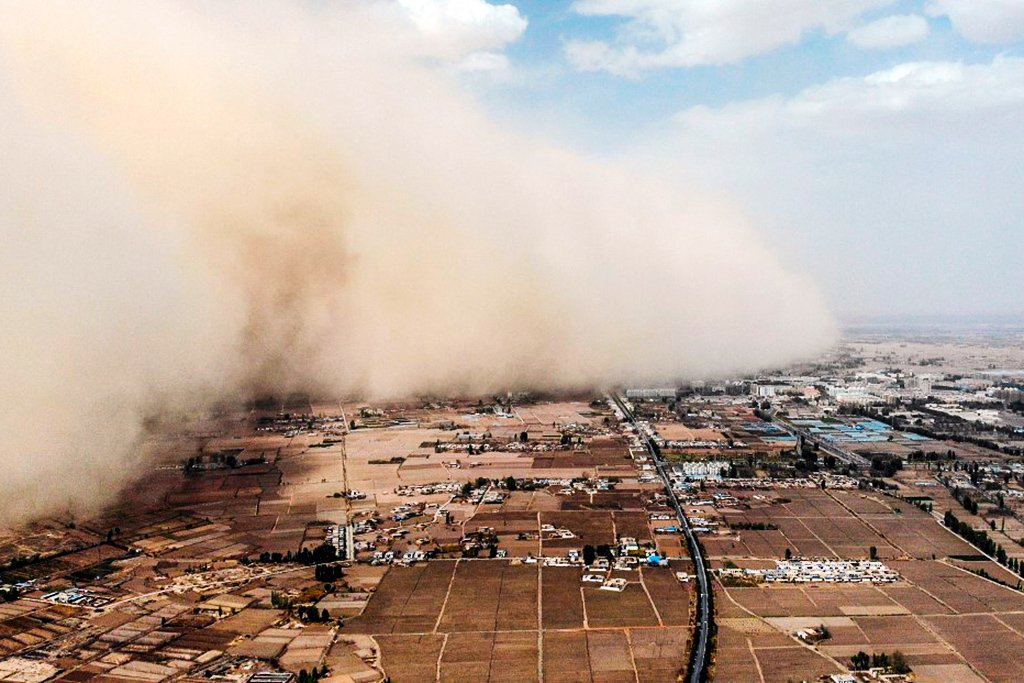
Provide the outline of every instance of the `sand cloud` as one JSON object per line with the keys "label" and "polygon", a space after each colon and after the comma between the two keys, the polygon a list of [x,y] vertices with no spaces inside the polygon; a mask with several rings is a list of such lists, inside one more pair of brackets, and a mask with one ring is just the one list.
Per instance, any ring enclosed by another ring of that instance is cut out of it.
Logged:
{"label": "sand cloud", "polygon": [[146,416],[177,409],[202,410],[213,401],[290,390],[373,396],[429,392],[578,387],[712,375],[788,361],[812,353],[832,340],[833,324],[812,284],[783,268],[736,209],[689,191],[497,126],[441,75],[418,63],[416,40],[376,5],[310,8],[286,3],[44,2],[5,4],[0,9],[0,146],[5,162],[0,173],[2,372],[7,409],[0,416],[4,502],[0,516],[10,519],[97,504],[131,473]]}

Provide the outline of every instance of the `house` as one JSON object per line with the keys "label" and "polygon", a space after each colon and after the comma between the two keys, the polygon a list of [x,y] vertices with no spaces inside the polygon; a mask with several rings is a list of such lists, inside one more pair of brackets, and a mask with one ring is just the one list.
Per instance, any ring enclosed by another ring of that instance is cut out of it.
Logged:
{"label": "house", "polygon": [[249,606],[255,601],[254,598],[240,596],[229,594],[222,594],[211,598],[199,604],[197,609],[206,613],[214,613],[220,615],[228,615],[237,613]]}

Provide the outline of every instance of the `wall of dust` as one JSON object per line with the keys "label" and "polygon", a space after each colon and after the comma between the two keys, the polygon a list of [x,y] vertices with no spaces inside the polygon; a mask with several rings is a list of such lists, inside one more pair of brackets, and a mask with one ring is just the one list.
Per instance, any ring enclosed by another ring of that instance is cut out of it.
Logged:
{"label": "wall of dust", "polygon": [[722,374],[796,360],[832,343],[835,325],[811,282],[783,268],[736,208],[649,176],[496,125],[447,77],[420,63],[415,41],[375,6],[309,7],[296,3],[46,2],[0,4],[0,219],[0,312],[4,409],[0,414],[0,463],[4,468],[0,518],[15,519],[101,504],[140,463],[135,455],[145,417],[270,390],[372,395],[595,386]]}

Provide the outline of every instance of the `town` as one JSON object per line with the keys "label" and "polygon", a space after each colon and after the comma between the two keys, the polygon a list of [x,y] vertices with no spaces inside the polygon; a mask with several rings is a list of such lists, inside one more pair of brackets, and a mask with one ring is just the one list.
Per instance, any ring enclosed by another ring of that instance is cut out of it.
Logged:
{"label": "town", "polygon": [[290,396],[241,408],[214,431],[203,421],[201,436],[153,434],[147,444],[152,467],[118,504],[94,519],[52,518],[6,533],[2,549],[4,678],[23,682],[211,680],[238,683],[531,680],[675,680],[700,665],[709,679],[724,681],[1010,681],[1022,674],[1011,653],[1024,643],[1024,454],[1023,354],[1003,337],[954,343],[854,336],[814,363],[743,378],[572,396],[507,395],[371,404]]}

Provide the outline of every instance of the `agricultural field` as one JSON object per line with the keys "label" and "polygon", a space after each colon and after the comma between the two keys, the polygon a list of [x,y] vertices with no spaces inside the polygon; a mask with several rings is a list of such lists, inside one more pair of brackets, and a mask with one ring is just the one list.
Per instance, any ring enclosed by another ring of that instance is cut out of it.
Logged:
{"label": "agricultural field", "polygon": [[[694,605],[693,568],[660,482],[646,475],[636,438],[608,419],[613,414],[599,402],[566,400],[509,406],[478,401],[369,404],[306,402],[294,396],[277,408],[258,408],[201,424],[202,434],[146,443],[159,465],[143,477],[149,500],[136,488],[93,519],[50,523],[0,540],[0,557],[9,558],[5,578],[31,586],[19,600],[0,604],[0,653],[9,658],[42,648],[74,663],[60,678],[79,683],[97,676],[158,682],[184,671],[239,676],[253,668],[306,672],[325,665],[342,680],[457,681],[671,682],[687,665]],[[842,477],[818,480],[776,475],[789,441],[741,405],[707,427],[691,416],[661,425],[681,463],[720,459],[729,439],[743,440],[735,467],[748,484],[732,486],[717,479],[678,482],[684,512],[697,527],[714,575],[716,625],[714,681],[767,683],[806,679],[847,671],[853,654],[901,651],[919,681],[1015,681],[1023,673],[1009,653],[1024,645],[1024,596],[1014,575],[941,525],[941,512],[961,504],[919,470],[901,472],[893,496]],[[873,558],[884,565],[889,582],[757,582],[786,557],[839,564]],[[330,541],[339,553],[329,576],[310,566],[309,553]],[[1015,556],[1017,526],[1011,521],[990,532]],[[955,508],[974,528],[990,527],[995,516],[989,507],[974,514]],[[823,627],[829,635],[809,642],[799,635]],[[898,496],[928,497],[930,512]],[[584,555],[609,561],[583,567]]]}
{"label": "agricultural field", "polygon": [[[623,592],[610,591],[582,583],[580,567],[550,567],[499,560],[460,560],[452,562],[432,562],[423,567],[391,567],[361,615],[346,622],[346,632],[371,634],[381,645],[384,665],[394,681],[433,681],[440,669],[442,680],[465,681],[556,681],[670,681],[685,663],[690,597],[688,587],[677,580],[671,567],[647,567],[630,572],[614,572],[628,582]],[[387,666],[389,659],[397,664],[392,669]]]}
{"label": "agricultural field", "polygon": [[[738,503],[718,511],[724,526],[704,541],[716,566],[771,567],[788,552],[794,556],[824,559],[865,559],[873,546],[878,559],[900,575],[898,582],[882,584],[822,583],[741,585],[718,582],[719,648],[716,655],[718,680],[763,682],[788,680],[795,673],[808,677],[843,671],[856,652],[902,652],[920,681],[1017,681],[1023,671],[1008,653],[1023,645],[1020,626],[1024,625],[1024,594],[1017,587],[1017,578],[943,527],[933,515],[879,492],[788,489],[756,493],[733,491]],[[830,636],[810,646],[795,638],[798,631],[826,627]]]}

